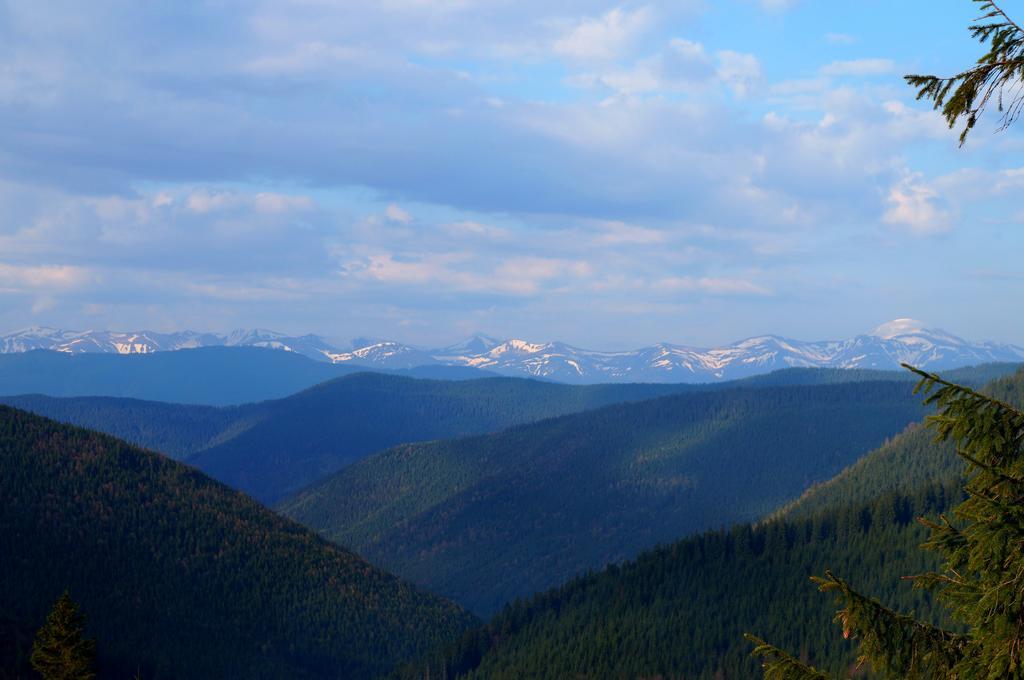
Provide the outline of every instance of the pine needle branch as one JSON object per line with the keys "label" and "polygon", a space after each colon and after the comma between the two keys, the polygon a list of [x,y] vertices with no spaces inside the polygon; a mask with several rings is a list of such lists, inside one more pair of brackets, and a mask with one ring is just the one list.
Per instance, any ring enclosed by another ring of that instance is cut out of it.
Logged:
{"label": "pine needle branch", "polygon": [[868,662],[873,669],[886,677],[914,679],[951,677],[952,670],[962,657],[969,641],[967,636],[947,631],[891,610],[876,600],[865,596],[852,589],[846,582],[827,571],[825,577],[815,578],[821,592],[832,592],[843,608],[837,613],[836,622],[842,626],[844,638],[854,637],[860,640],[861,662]]}
{"label": "pine needle branch", "polygon": [[930,99],[936,110],[941,110],[950,128],[955,127],[959,121],[964,120],[964,127],[960,136],[961,147],[994,96],[998,110],[1002,113],[1000,130],[1004,130],[1017,120],[1024,108],[1024,31],[994,0],[973,0],[981,7],[981,13],[969,30],[972,36],[982,44],[989,43],[989,51],[979,58],[976,66],[949,77],[911,74],[903,78],[917,90],[917,100]]}
{"label": "pine needle branch", "polygon": [[809,665],[804,664],[788,653],[767,643],[763,640],[751,634],[745,634],[744,637],[756,646],[750,654],[763,658],[762,665],[765,680],[831,680],[830,676]]}

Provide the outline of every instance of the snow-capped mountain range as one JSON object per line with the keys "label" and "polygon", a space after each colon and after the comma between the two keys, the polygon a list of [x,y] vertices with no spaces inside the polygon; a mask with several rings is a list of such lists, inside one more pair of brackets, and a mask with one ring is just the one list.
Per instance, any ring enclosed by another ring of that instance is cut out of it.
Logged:
{"label": "snow-capped mountain range", "polygon": [[751,338],[717,348],[699,348],[665,343],[630,351],[592,351],[557,342],[533,343],[518,339],[503,340],[479,334],[455,345],[438,349],[422,349],[396,342],[360,340],[347,350],[317,335],[290,336],[265,330],[241,330],[228,334],[202,333],[187,331],[173,333],[90,331],[72,331],[35,327],[0,337],[0,354],[43,349],[76,354],[94,352],[133,354],[212,346],[237,346],[260,347],[290,351],[318,360],[385,369],[397,369],[433,365],[473,367],[504,375],[534,377],[574,383],[625,382],[711,382],[746,377],[788,367],[812,367],[898,369],[900,362],[937,370],[989,362],[1024,362],[1024,347],[988,342],[971,342],[911,319],[896,319],[869,332],[846,340],[805,342],[770,335]]}

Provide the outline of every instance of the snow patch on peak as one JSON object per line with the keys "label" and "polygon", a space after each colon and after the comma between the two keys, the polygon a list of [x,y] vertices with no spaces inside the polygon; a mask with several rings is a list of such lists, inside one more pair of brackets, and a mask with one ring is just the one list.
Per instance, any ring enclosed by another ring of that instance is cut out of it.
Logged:
{"label": "snow patch on peak", "polygon": [[870,336],[888,340],[904,335],[921,333],[927,330],[923,322],[910,318],[899,318],[880,325],[869,333]]}
{"label": "snow patch on peak", "polygon": [[773,335],[754,336],[723,347],[703,348],[665,343],[628,351],[601,351],[582,349],[559,342],[535,343],[520,339],[500,340],[480,333],[443,349],[418,348],[384,339],[356,339],[351,349],[342,349],[332,341],[314,335],[290,336],[264,329],[242,329],[227,335],[186,331],[170,333],[150,332],[74,331],[35,327],[0,336],[0,353],[23,352],[40,349],[76,354],[98,352],[133,354],[222,345],[259,347],[297,353],[316,360],[388,369],[404,369],[430,365],[474,367],[506,375],[543,377],[576,382],[645,382],[710,381],[741,378],[791,366],[881,369],[898,370],[900,362],[938,370],[993,361],[1024,362],[1024,347],[986,342],[973,343],[936,329],[926,329],[920,321],[902,318],[883,324],[870,333],[849,339],[806,342]]}
{"label": "snow patch on peak", "polygon": [[491,349],[489,353],[492,355],[496,355],[508,353],[533,354],[540,353],[546,349],[548,345],[542,344],[530,343],[526,341],[518,339],[511,339]]}

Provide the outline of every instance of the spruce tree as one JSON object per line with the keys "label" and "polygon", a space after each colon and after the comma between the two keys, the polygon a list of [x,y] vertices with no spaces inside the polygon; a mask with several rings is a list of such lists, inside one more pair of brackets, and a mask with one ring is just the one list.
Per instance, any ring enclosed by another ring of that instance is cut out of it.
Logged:
{"label": "spruce tree", "polygon": [[[937,406],[938,414],[928,418],[939,440],[951,440],[967,465],[964,487],[966,499],[953,510],[953,518],[942,517],[938,522],[923,521],[931,530],[930,540],[922,547],[939,552],[944,558],[943,571],[913,576],[914,587],[932,590],[966,632],[947,631],[895,612],[861,593],[830,572],[815,580],[823,592],[833,593],[842,607],[836,618],[845,637],[859,640],[860,663],[870,665],[874,672],[885,678],[1024,678],[1024,471],[1024,413],[1006,403],[907,366],[921,377],[917,389],[928,395],[925,402]],[[754,653],[763,657],[767,680],[825,680],[829,676],[753,636],[747,636],[756,646]]]}
{"label": "spruce tree", "polygon": [[905,75],[907,83],[919,89],[917,98],[932,100],[935,109],[940,109],[951,129],[961,120],[965,122],[960,137],[961,146],[980,116],[994,100],[1001,117],[1003,130],[1018,118],[1024,105],[1024,31],[994,0],[972,0],[980,5],[981,13],[969,30],[973,37],[983,44],[988,44],[988,50],[973,67],[949,77],[929,75]]}
{"label": "spruce tree", "polygon": [[56,602],[45,623],[36,635],[30,660],[33,668],[41,674],[44,680],[92,680],[96,675],[94,671],[95,657],[95,641],[84,637],[85,620],[77,605],[65,591]]}

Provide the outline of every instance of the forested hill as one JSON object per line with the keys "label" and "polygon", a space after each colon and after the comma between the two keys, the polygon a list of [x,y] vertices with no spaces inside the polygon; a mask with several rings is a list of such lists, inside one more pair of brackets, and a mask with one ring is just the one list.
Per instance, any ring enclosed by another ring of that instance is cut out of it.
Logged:
{"label": "forested hill", "polygon": [[683,385],[609,385],[580,387],[513,378],[494,378],[455,382],[413,379],[366,373],[328,382],[284,400],[262,406],[267,416],[235,437],[190,457],[189,462],[230,485],[270,502],[323,478],[371,453],[400,443],[451,438],[496,431],[514,425],[624,401],[633,401],[694,389]]}
{"label": "forested hill", "polygon": [[[0,408],[0,629],[23,635],[41,625],[51,605],[66,588],[88,617],[88,634],[97,637],[104,677],[133,677],[137,669],[144,678],[371,678],[465,630],[475,620],[455,605],[413,587],[186,466],[103,435],[63,425],[15,409]],[[2,676],[24,678],[24,659],[12,657],[24,643],[1,644]]]}
{"label": "forested hill", "polygon": [[[930,483],[945,484],[960,477],[964,469],[964,462],[956,455],[952,443],[936,442],[933,430],[918,423],[870,453],[828,481],[810,488],[798,499],[781,509],[778,514],[790,517],[808,517],[821,510],[865,502],[883,493],[908,491]],[[992,381],[983,388],[983,392],[1018,407],[1024,406],[1024,371]],[[955,375],[948,379],[956,380]]]}
{"label": "forested hill", "polygon": [[[551,417],[624,402],[639,401],[667,395],[729,390],[726,384],[709,386],[628,384],[573,386],[511,378],[458,381],[420,380],[402,376],[360,373],[326,382],[287,398],[240,406],[216,408],[107,397],[54,398],[38,395],[0,397],[0,401],[50,418],[104,432],[130,442],[187,461],[228,484],[268,503],[321,479],[372,452],[402,443],[480,434]],[[910,382],[910,373],[832,369],[790,369],[733,383],[731,389],[737,386],[814,385],[897,378]],[[227,364],[207,375],[193,376],[198,384],[242,367],[231,363],[246,353],[279,362],[315,362],[283,352],[246,348],[210,348],[196,357],[227,353]],[[968,384],[976,384],[991,375],[1010,370],[1009,365],[996,364],[955,371]],[[160,354],[161,361],[179,360],[193,350]],[[105,355],[88,355],[107,361],[143,359]],[[180,381],[191,369],[175,364]]]}
{"label": "forested hill", "polygon": [[395,678],[443,680],[459,677],[496,679],[629,678],[679,678],[709,680],[744,680],[761,676],[744,633],[752,632],[778,642],[836,677],[846,677],[858,654],[855,642],[843,640],[840,629],[832,623],[836,607],[831,597],[819,593],[808,577],[831,569],[890,606],[941,623],[944,611],[899,577],[935,568],[934,554],[916,548],[928,533],[914,518],[946,511],[958,497],[959,485],[926,487],[909,496],[887,495],[865,504],[822,513],[811,519],[775,522],[701,534],[643,554],[633,562],[611,567],[505,608],[486,626],[397,674]]}
{"label": "forested hill", "polygon": [[908,382],[871,382],[823,386],[723,390],[624,404],[518,427],[483,437],[405,445],[366,458],[279,505],[283,512],[390,570],[481,613],[492,612],[511,599],[551,587],[587,569],[630,558],[642,550],[702,530],[757,518],[795,497],[814,482],[826,479],[923,416],[924,409]]}
{"label": "forested hill", "polygon": [[0,396],[0,403],[65,423],[105,433],[137,446],[160,452],[176,460],[182,460],[241,432],[264,416],[259,409],[248,407],[219,407],[169,403],[112,397],[74,397],[58,398],[40,395]]}
{"label": "forested hill", "polygon": [[374,373],[360,373],[324,383],[283,399],[234,407],[216,408],[112,398],[54,398],[35,395],[0,398],[2,402],[54,419],[101,431],[186,461],[231,486],[267,502],[313,482],[374,451],[405,442],[458,437],[503,429],[509,426],[614,403],[640,400],[699,389],[688,385],[618,385],[572,386],[513,378],[495,378],[461,381],[428,380]]}

